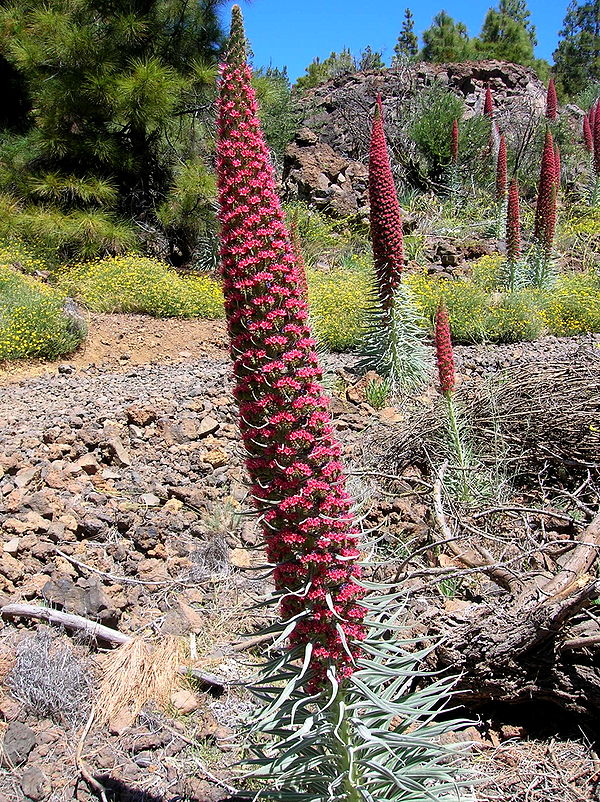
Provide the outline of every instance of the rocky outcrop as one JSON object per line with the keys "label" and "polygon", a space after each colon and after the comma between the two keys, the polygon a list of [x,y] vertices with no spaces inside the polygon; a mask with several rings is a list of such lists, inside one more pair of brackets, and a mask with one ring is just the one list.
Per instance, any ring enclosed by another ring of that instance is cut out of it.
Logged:
{"label": "rocky outcrop", "polygon": [[337,216],[368,213],[366,161],[367,157],[371,114],[377,94],[381,94],[385,111],[386,126],[391,136],[405,124],[407,109],[421,90],[436,83],[446,87],[465,103],[464,119],[482,112],[486,86],[490,86],[494,100],[496,119],[501,127],[515,129],[519,124],[526,126],[533,119],[544,115],[546,89],[533,70],[523,66],[510,63],[489,60],[451,64],[419,63],[411,66],[341,75],[316,88],[306,91],[298,99],[304,125],[287,149],[283,170],[284,191],[288,199],[298,199]]}
{"label": "rocky outcrop", "polygon": [[327,144],[320,140],[316,134],[307,128],[302,128],[285,151],[284,170],[288,198],[306,202],[319,209],[343,217],[359,214],[364,215],[368,213],[366,202],[368,171],[366,166],[360,162],[347,159],[339,155]]}

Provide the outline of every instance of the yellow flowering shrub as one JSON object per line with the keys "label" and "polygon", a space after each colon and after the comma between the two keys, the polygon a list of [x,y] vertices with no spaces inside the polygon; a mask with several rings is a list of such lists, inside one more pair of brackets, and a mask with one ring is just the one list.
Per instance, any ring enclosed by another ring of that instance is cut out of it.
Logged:
{"label": "yellow flowering shrub", "polygon": [[544,299],[541,312],[547,326],[552,333],[559,336],[570,336],[583,333],[600,331],[600,277],[592,272],[581,274],[564,274],[559,277],[555,287]]}
{"label": "yellow flowering shrub", "polygon": [[159,260],[135,255],[110,257],[94,261],[75,264],[63,270],[59,277],[59,287],[68,294],[74,296],[93,311],[106,312],[144,313],[158,317],[200,317],[209,319],[222,318],[224,314],[222,290],[217,280],[204,275],[179,276],[175,270]]}
{"label": "yellow flowering shrub", "polygon": [[370,280],[366,270],[347,268],[340,268],[330,272],[308,269],[307,274],[309,289],[309,302],[311,323],[316,336],[320,343],[334,351],[341,351],[350,349],[357,345],[364,320],[365,311],[369,303]]}
{"label": "yellow flowering shrub", "polygon": [[73,351],[80,343],[84,335],[63,312],[64,297],[57,291],[30,277],[18,273],[10,265],[0,264],[0,360],[15,359],[27,357],[52,358]]}
{"label": "yellow flowering shrub", "polygon": [[0,265],[12,266],[21,272],[29,274],[33,274],[37,271],[48,271],[48,266],[46,261],[34,253],[26,244],[19,240],[10,239],[0,241]]}

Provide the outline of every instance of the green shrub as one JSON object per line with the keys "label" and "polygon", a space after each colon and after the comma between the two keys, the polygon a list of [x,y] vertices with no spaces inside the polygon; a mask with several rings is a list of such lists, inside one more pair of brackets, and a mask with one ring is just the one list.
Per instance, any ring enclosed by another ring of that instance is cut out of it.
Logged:
{"label": "green shrub", "polygon": [[117,254],[129,251],[137,245],[138,239],[132,225],[99,210],[77,210],[65,212],[53,207],[21,206],[11,195],[1,194],[0,199],[0,238],[16,238],[28,244],[35,252],[43,254],[50,264],[56,264],[72,259],[85,259],[103,255],[108,253]]}
{"label": "green shrub", "polygon": [[205,275],[180,276],[166,264],[154,259],[131,255],[122,257],[110,257],[100,260],[76,264],[66,269],[59,278],[59,287],[67,293],[78,299],[92,311],[142,313],[160,317],[198,317],[211,319],[220,318],[224,316],[222,292],[218,281]]}
{"label": "green shrub", "polygon": [[64,298],[60,293],[36,280],[18,273],[7,264],[0,264],[0,360],[13,359],[28,357],[53,358],[73,351],[82,341],[84,333],[73,321],[63,313]]}

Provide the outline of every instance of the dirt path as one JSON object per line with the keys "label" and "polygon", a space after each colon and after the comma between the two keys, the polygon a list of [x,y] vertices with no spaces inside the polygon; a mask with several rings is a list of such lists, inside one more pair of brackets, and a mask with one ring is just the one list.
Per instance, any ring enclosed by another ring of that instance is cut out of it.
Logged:
{"label": "dirt path", "polygon": [[126,370],[128,366],[155,363],[193,362],[206,357],[227,357],[225,324],[221,321],[173,319],[159,319],[143,315],[117,314],[91,314],[89,321],[89,335],[83,346],[76,352],[56,361],[28,360],[0,364],[0,385],[30,377],[57,374],[61,365],[67,364],[82,368],[92,365],[117,370],[121,367]]}

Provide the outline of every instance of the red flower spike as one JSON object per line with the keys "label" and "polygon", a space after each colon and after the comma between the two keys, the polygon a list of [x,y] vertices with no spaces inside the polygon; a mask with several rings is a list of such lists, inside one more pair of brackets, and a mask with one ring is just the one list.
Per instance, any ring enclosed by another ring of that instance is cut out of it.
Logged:
{"label": "red flower spike", "polygon": [[560,186],[561,180],[561,158],[559,149],[557,144],[554,149],[554,156],[555,176],[555,180],[557,188],[561,187]]}
{"label": "red flower spike", "polygon": [[494,109],[492,96],[491,91],[489,86],[487,86],[485,96],[484,103],[483,114],[488,117],[493,118],[494,114]]}
{"label": "red flower spike", "polygon": [[546,118],[552,121],[556,120],[558,116],[558,102],[554,79],[550,78],[547,91],[546,108]]}
{"label": "red flower spike", "polygon": [[403,266],[403,235],[401,214],[389,158],[383,123],[383,109],[380,95],[378,97],[372,127],[369,160],[369,190],[371,233],[377,286],[380,300],[384,308],[390,308],[394,293],[400,282]]}
{"label": "red flower spike", "polygon": [[596,112],[596,104],[592,104],[588,112],[588,118],[591,130],[593,131],[594,127],[595,118]]}
{"label": "red flower spike", "polygon": [[[259,124],[256,99],[246,58],[246,46],[241,10],[234,5],[227,60],[221,68],[218,110],[217,168],[220,210],[223,289],[235,383],[234,393],[240,408],[240,427],[256,506],[260,511],[268,559],[277,565],[273,576],[277,590],[283,593],[281,617],[302,616],[290,637],[291,647],[313,643],[312,675],[307,690],[317,690],[323,685],[328,668],[335,667],[339,678],[351,674],[365,632],[361,622],[364,610],[357,602],[365,594],[355,581],[360,574],[356,527],[350,512],[351,500],[344,488],[345,478],[337,458],[341,450],[333,435],[327,399],[319,385],[321,373],[307,321],[307,307],[299,285],[297,266],[277,192],[270,156]],[[339,627],[345,635],[348,650],[341,640]],[[302,593],[310,582],[310,593]]]}
{"label": "red flower spike", "polygon": [[592,130],[590,124],[589,118],[586,114],[583,119],[583,135],[584,145],[586,149],[590,154],[593,153],[594,148]]}
{"label": "red flower spike", "polygon": [[502,201],[506,198],[507,182],[507,150],[505,137],[501,133],[500,138],[497,160],[496,181],[496,197],[498,201]]}
{"label": "red flower spike", "polygon": [[435,318],[435,337],[436,357],[439,375],[440,389],[443,394],[451,393],[454,389],[455,385],[455,367],[448,313],[445,303],[442,301],[438,306]]}
{"label": "red flower spike", "polygon": [[510,183],[508,195],[507,212],[506,237],[506,243],[507,257],[510,262],[514,263],[518,261],[521,255],[521,249],[522,245],[521,240],[519,190],[517,179],[513,178]]}
{"label": "red flower spike", "polygon": [[451,152],[451,161],[455,166],[458,162],[459,140],[459,130],[458,123],[457,119],[454,119],[452,129]]}
{"label": "red flower spike", "polygon": [[534,227],[534,238],[549,251],[552,246],[556,216],[556,175],[553,136],[548,128],[546,135],[542,158]]}
{"label": "red flower spike", "polygon": [[594,170],[597,176],[600,176],[600,102],[596,105],[593,117],[594,122],[592,131],[593,137]]}
{"label": "red flower spike", "polygon": [[297,276],[297,284],[303,299],[308,303],[308,286],[306,274],[306,265],[303,254],[298,227],[296,220],[292,220],[290,227],[290,235],[293,251],[296,258]]}

